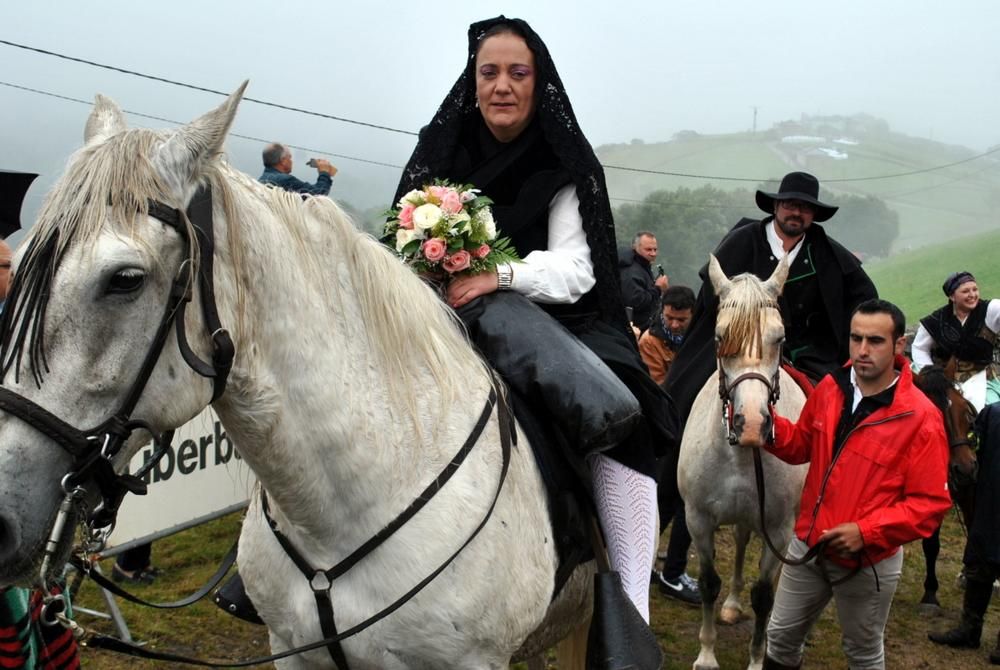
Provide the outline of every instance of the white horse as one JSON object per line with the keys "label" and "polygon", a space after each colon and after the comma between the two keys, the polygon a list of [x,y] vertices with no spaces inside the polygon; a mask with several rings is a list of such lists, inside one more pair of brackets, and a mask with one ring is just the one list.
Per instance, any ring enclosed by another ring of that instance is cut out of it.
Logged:
{"label": "white horse", "polygon": [[[357,231],[332,199],[300,196],[262,185],[229,167],[219,156],[246,83],[216,109],[174,132],[127,128],[118,106],[99,95],[85,130],[85,141],[48,197],[28,242],[52,250],[49,267],[30,266],[32,251],[20,254],[16,280],[48,278],[41,304],[14,314],[11,330],[26,324],[25,341],[6,340],[3,386],[75,427],[99,425],[128,392],[163,316],[174,276],[194,277],[199,258],[184,266],[190,246],[149,201],[185,211],[200,186],[212,187],[215,228],[214,294],[221,323],[231,329],[236,352],[227,388],[213,406],[263,487],[274,523],[311,566],[324,569],[336,564],[402,512],[452,460],[483,412],[494,381],[444,302],[376,241]],[[518,434],[502,489],[500,431],[496,407],[473,448],[453,476],[410,521],[340,578],[330,591],[338,631],[346,630],[392,603],[445,562],[488,516],[484,528],[445,570],[397,611],[342,643],[352,670],[423,668],[495,669],[545,649],[574,630],[585,634],[590,610],[590,574],[581,568],[552,603],[557,560],[542,481],[524,434]],[[33,580],[63,493],[59,482],[74,460],[55,441],[19,416],[0,413],[0,585]],[[240,569],[249,595],[268,628],[273,652],[323,639],[313,590],[269,529],[258,494],[251,502],[239,542]],[[179,350],[180,338],[171,331],[132,415],[163,432],[195,417],[213,398],[213,382],[195,373]],[[201,315],[206,292],[196,289],[182,322],[192,349],[203,360],[211,357],[212,343]],[[333,668],[329,651],[322,648],[277,662],[280,668]],[[61,566],[72,538],[72,519],[51,562]],[[122,467],[145,438],[135,435],[114,459]],[[181,218],[190,240],[192,225]]]}
{"label": "white horse", "polygon": [[[719,526],[733,524],[736,549],[733,574],[721,616],[726,623],[734,623],[740,618],[745,552],[751,533],[766,531],[775,546],[784,550],[791,538],[807,466],[790,466],[761,450],[766,496],[764,529],[761,524],[751,447],[759,449],[773,429],[770,411],[775,383],[779,384],[778,414],[796,420],[805,401],[803,392],[779,366],[784,329],[776,301],[788,273],[787,263],[781,262],[766,283],[750,273],[728,279],[713,255],[709,262],[710,279],[720,300],[716,327],[719,367],[718,377],[711,377],[696,397],[683,434],[678,467],[678,483],[686,508],[686,521],[700,560],[700,586],[703,600],[700,654],[694,664],[696,670],[719,668],[714,651],[716,638],[714,607],[722,584],[714,566],[714,535]],[[773,589],[780,564],[778,558],[765,547],[759,564],[760,575],[750,594],[756,620],[750,647],[750,668],[760,668],[764,658],[765,628],[773,601]]]}

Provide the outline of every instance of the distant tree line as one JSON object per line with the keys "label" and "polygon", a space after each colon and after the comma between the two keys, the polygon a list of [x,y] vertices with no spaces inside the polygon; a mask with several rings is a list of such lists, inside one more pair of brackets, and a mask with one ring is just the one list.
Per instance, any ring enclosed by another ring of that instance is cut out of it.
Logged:
{"label": "distant tree line", "polygon": [[[619,246],[628,246],[637,230],[648,230],[656,235],[659,245],[658,263],[662,264],[672,283],[688,285],[696,289],[700,284],[698,270],[707,263],[708,255],[735,224],[743,217],[761,218],[766,215],[755,206],[753,190],[724,190],[707,185],[696,189],[684,188],[657,191],[650,194],[640,203],[625,203],[614,210]],[[840,212],[823,227],[838,241],[861,258],[886,256],[899,231],[899,216],[878,197],[837,194],[823,194],[824,200],[840,206]]]}

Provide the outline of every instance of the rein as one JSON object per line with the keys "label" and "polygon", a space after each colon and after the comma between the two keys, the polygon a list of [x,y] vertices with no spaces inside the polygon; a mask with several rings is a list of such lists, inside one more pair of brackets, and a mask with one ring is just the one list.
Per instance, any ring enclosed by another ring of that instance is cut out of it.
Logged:
{"label": "rein", "polygon": [[[240,661],[207,661],[165,652],[160,652],[112,637],[94,634],[86,643],[89,647],[100,648],[142,658],[206,667],[248,667],[271,662],[326,647],[338,670],[349,670],[340,642],[366,629],[393,613],[408,602],[443,572],[480,533],[491,518],[499,499],[509,469],[514,432],[510,408],[494,385],[475,426],[463,445],[445,468],[404,511],[360,547],[334,566],[325,570],[313,568],[295,548],[287,537],[280,533],[270,515],[265,492],[261,497],[262,510],[276,539],[307,580],[314,595],[324,639],[268,656]],[[333,580],[347,572],[391,536],[419,511],[450,480],[479,440],[495,408],[497,412],[502,454],[502,464],[495,493],[484,517],[460,547],[432,572],[394,602],[346,631],[338,632],[335,624],[331,592]]]}
{"label": "rein", "polygon": [[[144,495],[148,488],[141,478],[166,451],[173,437],[173,429],[157,434],[147,422],[131,417],[167,341],[172,326],[176,328],[178,347],[184,359],[196,373],[213,380],[212,403],[224,393],[235,350],[230,334],[221,325],[214,294],[213,265],[215,251],[211,187],[205,186],[196,193],[186,212],[202,256],[197,272],[205,328],[214,344],[211,362],[202,361],[189,347],[184,324],[184,312],[193,295],[191,266],[195,263],[183,212],[152,199],[148,204],[149,215],[175,230],[186,243],[187,252],[174,277],[160,323],[140,367],[119,408],[107,419],[91,429],[78,429],[26,397],[0,386],[0,409],[22,420],[53,441],[73,458],[72,466],[60,481],[64,496],[48,540],[38,579],[42,591],[48,593],[47,576],[70,517],[76,510],[85,524],[90,539],[100,538],[101,545],[113,528],[118,510],[127,492]],[[136,475],[115,473],[113,461],[135,430],[147,431],[153,438],[157,458],[145,464]],[[88,509],[84,501],[88,481],[95,485],[102,501],[93,509]],[[63,602],[54,605],[57,610],[66,608]]]}
{"label": "rein", "polygon": [[[792,559],[785,555],[781,549],[777,548],[767,532],[766,516],[765,512],[766,490],[760,448],[753,448],[754,473],[757,492],[761,535],[767,547],[781,563],[791,566],[803,565],[814,559],[832,587],[845,582],[858,573],[862,567],[861,558],[849,574],[836,580],[830,580],[823,562],[827,541],[822,541],[813,546],[799,559]],[[727,431],[727,440],[730,445],[737,445],[739,441],[734,424],[734,410],[733,393],[738,385],[747,381],[757,381],[763,384],[768,392],[768,410],[773,416],[775,407],[780,397],[780,365],[776,367],[774,375],[770,378],[758,372],[747,372],[736,377],[731,383],[727,383],[721,356],[717,354],[717,361],[719,384],[719,396],[722,402],[723,418]],[[774,444],[774,426],[772,421],[771,432],[768,437],[768,442]]]}

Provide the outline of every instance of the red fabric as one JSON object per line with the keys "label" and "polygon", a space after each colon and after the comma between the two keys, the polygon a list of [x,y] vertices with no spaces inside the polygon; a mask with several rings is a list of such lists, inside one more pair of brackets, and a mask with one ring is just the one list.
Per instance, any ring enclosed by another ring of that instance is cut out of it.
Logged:
{"label": "red fabric", "polygon": [[[78,670],[80,666],[79,653],[77,641],[73,637],[71,631],[60,625],[56,626],[44,626],[39,620],[43,603],[43,599],[40,591],[36,590],[32,592],[30,603],[32,620],[36,625],[40,633],[38,640],[38,661],[40,670]],[[62,590],[57,587],[52,590],[53,594],[59,594]]]}
{"label": "red fabric", "polygon": [[[892,405],[876,410],[850,433],[835,463],[831,464],[836,431],[844,403],[844,395],[831,374],[824,378],[807,401],[796,424],[777,415],[775,429],[775,445],[767,447],[777,456],[789,463],[810,463],[800,503],[800,513],[795,526],[795,534],[810,546],[816,544],[822,532],[845,522],[858,522],[864,541],[866,558],[874,563],[894,554],[901,545],[932,534],[950,507],[951,501],[947,488],[948,446],[939,411],[913,384],[908,360],[900,356],[895,361],[900,374]],[[856,560],[831,555],[832,560],[852,568]]]}
{"label": "red fabric", "polygon": [[815,388],[815,382],[806,374],[787,363],[782,363],[781,367],[797,384],[803,392],[807,400]]}

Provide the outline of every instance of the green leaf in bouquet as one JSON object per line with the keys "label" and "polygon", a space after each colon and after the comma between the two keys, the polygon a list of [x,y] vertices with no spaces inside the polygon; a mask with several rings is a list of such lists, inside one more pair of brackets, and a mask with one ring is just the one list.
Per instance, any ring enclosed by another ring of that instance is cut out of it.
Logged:
{"label": "green leaf in bouquet", "polygon": [[418,239],[414,239],[407,243],[402,249],[400,253],[407,256],[412,256],[418,252],[422,244],[422,240]]}
{"label": "green leaf in bouquet", "polygon": [[447,247],[449,252],[453,252],[462,249],[464,245],[464,239],[460,236],[449,237]]}

